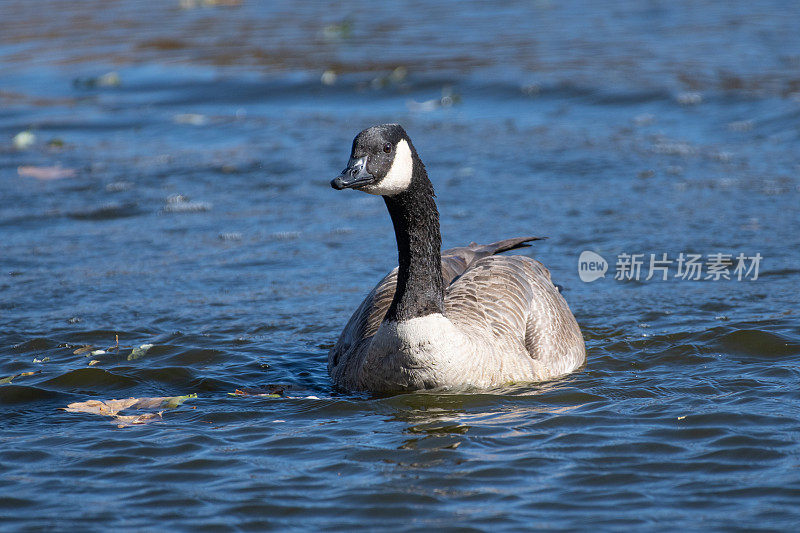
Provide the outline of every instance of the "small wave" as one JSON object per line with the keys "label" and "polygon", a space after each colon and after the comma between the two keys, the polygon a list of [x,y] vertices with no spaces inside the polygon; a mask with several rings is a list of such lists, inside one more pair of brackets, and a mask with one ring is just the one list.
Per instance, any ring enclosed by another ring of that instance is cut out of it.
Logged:
{"label": "small wave", "polygon": [[733,353],[753,356],[761,358],[773,358],[800,354],[800,343],[775,333],[759,330],[737,330],[720,337],[717,341],[722,349]]}
{"label": "small wave", "polygon": [[0,387],[0,404],[14,404],[29,403],[44,400],[51,400],[62,395],[57,392],[33,386],[10,384]]}
{"label": "small wave", "polygon": [[86,389],[93,390],[97,389],[110,390],[116,390],[133,388],[140,383],[137,380],[125,375],[114,373],[104,369],[92,367],[72,370],[62,374],[42,383],[42,385],[46,385],[57,388],[68,389]]}
{"label": "small wave", "polygon": [[109,220],[132,217],[141,214],[142,212],[135,203],[111,203],[100,206],[79,211],[75,211],[68,213],[68,217],[78,220],[92,220],[96,221],[105,220]]}

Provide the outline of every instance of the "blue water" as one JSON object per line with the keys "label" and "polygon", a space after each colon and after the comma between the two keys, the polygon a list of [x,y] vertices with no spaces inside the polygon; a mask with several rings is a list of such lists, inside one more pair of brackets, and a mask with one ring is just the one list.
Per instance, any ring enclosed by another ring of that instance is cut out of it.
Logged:
{"label": "blue water", "polygon": [[[800,9],[792,2],[508,2],[499,7],[467,2],[321,5],[243,1],[239,3],[98,1],[5,3],[0,9],[0,378],[0,433],[0,530],[343,530],[366,529],[587,530],[795,530],[800,520],[800,324],[797,317],[800,172]],[[465,394],[425,393],[377,397],[334,390],[326,373],[327,352],[361,298],[397,261],[391,224],[381,199],[328,186],[346,162],[354,134],[382,121],[403,123],[424,160],[436,190],[445,247],[531,234],[550,237],[525,252],[546,263],[581,325],[589,352],[586,367],[561,380]],[[757,279],[681,280],[672,262],[668,279],[615,280],[620,254],[649,254],[762,255]],[[122,411],[126,416],[164,412],[137,424],[108,416],[62,410],[76,401],[196,395],[175,408]],[[578,256],[589,249],[608,261],[607,276],[587,284],[578,277]]]}

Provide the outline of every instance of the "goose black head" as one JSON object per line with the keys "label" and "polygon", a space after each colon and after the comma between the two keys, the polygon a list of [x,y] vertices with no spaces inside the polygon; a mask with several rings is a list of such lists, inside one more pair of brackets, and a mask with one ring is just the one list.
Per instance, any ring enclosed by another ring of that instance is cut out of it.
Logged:
{"label": "goose black head", "polygon": [[371,127],[361,132],[354,138],[350,159],[342,174],[331,181],[331,186],[338,190],[350,188],[377,195],[392,196],[407,190],[412,183],[414,176],[416,153],[406,132],[399,124],[385,124]]}

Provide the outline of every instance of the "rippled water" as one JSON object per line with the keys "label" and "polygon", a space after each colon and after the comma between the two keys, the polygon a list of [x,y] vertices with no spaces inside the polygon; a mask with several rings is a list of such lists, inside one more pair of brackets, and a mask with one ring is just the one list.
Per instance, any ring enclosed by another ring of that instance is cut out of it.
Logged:
{"label": "rippled water", "polygon": [[[467,3],[318,6],[243,1],[237,6],[209,6],[200,2],[6,2],[0,48],[0,378],[13,377],[0,385],[0,516],[4,527],[63,530],[420,528],[532,529],[794,529],[800,519],[800,323],[797,317],[800,175],[800,13],[793,2],[509,3],[500,8]],[[549,266],[582,327],[590,356],[584,369],[560,381],[466,394],[353,395],[333,390],[325,371],[327,351],[364,293],[396,262],[391,224],[379,197],[330,190],[327,182],[345,164],[352,138],[363,126],[401,121],[415,141],[437,190],[445,247],[532,233],[551,237],[528,251]],[[758,279],[693,281],[677,279],[614,280],[615,261],[620,254],[762,254]],[[75,401],[197,395],[144,424],[60,409]],[[590,249],[610,262],[607,277],[585,284],[577,274],[578,255]]]}

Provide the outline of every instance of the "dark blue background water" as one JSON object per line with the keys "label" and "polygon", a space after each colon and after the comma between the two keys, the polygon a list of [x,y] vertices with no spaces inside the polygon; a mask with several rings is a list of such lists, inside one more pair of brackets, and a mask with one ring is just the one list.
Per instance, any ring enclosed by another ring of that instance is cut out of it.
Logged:
{"label": "dark blue background water", "polygon": [[[19,375],[0,387],[0,529],[82,530],[422,529],[795,529],[800,519],[800,323],[797,318],[800,171],[800,9],[794,2],[511,2],[502,4],[398,2],[294,5],[243,0],[238,6],[211,6],[197,2],[6,2],[0,8],[0,378]],[[352,138],[363,126],[400,121],[412,136],[436,186],[445,247],[531,234],[550,236],[528,252],[549,266],[582,327],[589,352],[586,368],[562,380],[470,394],[413,394],[376,398],[333,391],[325,370],[327,351],[360,299],[396,262],[391,224],[379,197],[331,190],[327,183],[345,164]],[[619,253],[762,254],[758,280],[724,281],[678,279],[620,282],[612,276]],[[59,410],[74,401],[198,394],[156,421],[120,428],[113,418]],[[578,255],[592,249],[611,263],[606,278],[584,284],[577,275]],[[30,166],[75,171],[56,180],[31,177]],[[274,390],[283,389],[282,397],[229,395],[238,389]],[[120,348],[101,355],[75,352],[85,345],[108,349],[119,335]],[[15,148],[13,138],[26,130],[36,136],[32,145]],[[128,357],[141,344],[154,345],[139,357]]]}

